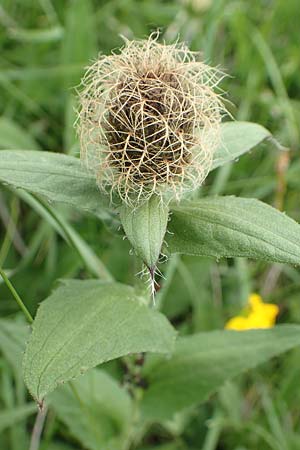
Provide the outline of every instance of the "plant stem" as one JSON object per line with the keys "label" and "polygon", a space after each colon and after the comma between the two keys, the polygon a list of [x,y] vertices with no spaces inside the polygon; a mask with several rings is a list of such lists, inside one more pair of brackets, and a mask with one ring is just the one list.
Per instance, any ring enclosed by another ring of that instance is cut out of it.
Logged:
{"label": "plant stem", "polygon": [[17,292],[9,280],[2,268],[0,268],[0,274],[3,280],[13,296],[17,303],[20,308],[26,317],[29,323],[32,324],[33,322],[33,318],[21,299]]}
{"label": "plant stem", "polygon": [[220,435],[222,431],[223,424],[222,420],[223,416],[220,410],[216,409],[212,418],[211,423],[211,424],[205,437],[205,440],[203,445],[202,450],[215,450],[217,447]]}
{"label": "plant stem", "polygon": [[39,409],[36,418],[34,426],[31,437],[30,445],[29,450],[38,450],[40,446],[41,435],[43,430],[45,420],[47,413],[48,408],[44,405],[42,405]]}

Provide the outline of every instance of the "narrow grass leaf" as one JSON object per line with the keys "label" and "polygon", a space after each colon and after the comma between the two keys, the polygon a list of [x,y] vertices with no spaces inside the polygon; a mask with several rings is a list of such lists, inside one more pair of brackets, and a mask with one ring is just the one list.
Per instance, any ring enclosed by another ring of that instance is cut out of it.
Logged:
{"label": "narrow grass leaf", "polygon": [[14,149],[35,150],[39,150],[39,146],[31,134],[17,124],[13,121],[7,118],[2,116],[0,119],[0,149]]}
{"label": "narrow grass leaf", "polygon": [[[80,64],[82,68],[97,54],[97,31],[94,11],[93,10],[93,2],[90,0],[78,0],[69,3],[65,9],[65,33],[61,48],[61,60],[63,64],[68,64],[73,65]],[[79,83],[80,79],[79,73],[77,74],[66,74],[64,78],[65,78],[66,87],[73,88]]]}
{"label": "narrow grass leaf", "polygon": [[98,369],[94,369],[70,384],[61,387],[51,394],[50,398],[51,406],[62,423],[66,425],[73,436],[81,442],[84,447],[93,450],[98,450],[100,445],[108,449],[114,442],[114,448],[122,448],[121,444],[129,427],[132,411],[131,398],[125,388],[123,388],[107,373]]}
{"label": "narrow grass leaf", "polygon": [[25,342],[28,337],[29,333],[29,327],[26,323],[5,319],[0,319],[0,349],[3,354],[13,369],[15,374],[20,375],[21,360],[24,349]]}
{"label": "narrow grass leaf", "polygon": [[28,30],[19,28],[11,29],[9,33],[11,39],[25,43],[35,44],[56,42],[62,39],[64,31],[62,27],[58,26],[53,27],[48,29],[32,29]]}
{"label": "narrow grass leaf", "polygon": [[61,237],[75,250],[90,273],[99,278],[108,281],[113,281],[113,277],[108,271],[104,264],[93,250],[80,235],[71,225],[59,211],[44,201],[35,197],[29,193],[22,190],[16,193],[33,208],[46,222],[50,224]]}
{"label": "narrow grass leaf", "polygon": [[33,414],[37,411],[37,408],[35,404],[31,402],[25,405],[17,407],[12,408],[14,409],[6,410],[2,410],[0,413],[0,433],[7,428],[13,426],[15,426],[17,422],[19,422],[25,419],[29,416]]}
{"label": "narrow grass leaf", "polygon": [[74,95],[84,68],[88,63],[97,53],[97,39],[98,31],[96,27],[96,23],[93,4],[91,0],[78,0],[68,4],[65,9],[65,33],[61,48],[61,65],[78,66],[82,68],[76,72],[66,71],[63,75],[63,79],[65,87],[65,113],[64,142],[65,152],[72,155],[78,149],[76,145],[76,135],[74,127],[74,123],[76,118],[77,100]]}
{"label": "narrow grass leaf", "polygon": [[72,447],[66,444],[59,442],[52,442],[48,443],[48,442],[41,445],[41,450],[78,450],[78,447]]}

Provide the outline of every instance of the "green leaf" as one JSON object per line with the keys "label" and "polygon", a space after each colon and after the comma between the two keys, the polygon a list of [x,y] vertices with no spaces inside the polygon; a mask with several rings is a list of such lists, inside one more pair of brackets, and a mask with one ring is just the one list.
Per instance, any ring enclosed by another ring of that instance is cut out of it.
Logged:
{"label": "green leaf", "polygon": [[284,263],[300,264],[300,225],[284,214],[266,204],[254,199],[238,198],[231,196],[200,199],[196,202],[186,202],[172,208],[171,220],[168,227],[171,233],[167,235],[168,250],[172,253],[179,253],[215,257],[246,257]]}
{"label": "green leaf", "polygon": [[41,445],[40,450],[78,450],[78,447],[72,447],[66,444],[58,442],[43,442],[45,443],[41,443]]}
{"label": "green leaf", "polygon": [[[22,360],[26,342],[29,336],[29,327],[22,317],[16,317],[15,320],[9,319],[0,319],[0,355],[4,358],[0,358],[1,366],[2,399],[4,403],[1,403],[0,411],[0,435],[3,427],[11,429],[6,432],[13,434],[15,445],[12,445],[12,450],[24,450],[28,449],[28,443],[26,438],[25,423],[25,419],[33,413],[38,411],[35,404],[26,404],[27,395],[22,374]],[[12,375],[10,372],[7,361],[12,370]],[[6,448],[6,446],[2,447],[0,441],[0,448]]]}
{"label": "green leaf", "polygon": [[[65,20],[66,24],[65,29],[65,34],[61,49],[61,58],[62,64],[68,64],[72,65],[81,64],[83,69],[93,57],[95,57],[97,53],[97,32],[95,16],[93,9],[93,2],[90,0],[77,0],[68,3],[64,9],[65,11]],[[80,82],[80,74],[70,74],[66,73],[64,79],[65,77],[66,86],[73,88]]]}
{"label": "green leaf", "polygon": [[0,415],[0,433],[7,428],[16,425],[16,423],[25,419],[29,416],[38,411],[37,410],[36,404],[32,403],[28,403],[28,404],[17,407],[12,408],[14,409],[6,410],[1,410]]}
{"label": "green leaf", "polygon": [[158,357],[151,361],[144,367],[144,376],[149,386],[145,393],[142,403],[142,412],[147,418],[156,420],[169,419],[177,412],[185,408],[205,401],[210,394],[223,384],[226,380],[260,364],[275,356],[300,345],[300,325],[280,325],[272,329],[266,330],[234,331],[218,331],[202,333],[181,338],[177,341],[174,353],[171,358],[165,359]]}
{"label": "green leaf", "polygon": [[108,199],[98,191],[95,178],[82,167],[80,160],[71,156],[56,153],[31,151],[8,151],[4,150],[0,152],[0,181],[18,188],[22,188],[30,192],[44,196],[51,201],[63,202],[75,207],[97,215],[102,218],[108,218]]}
{"label": "green leaf", "polygon": [[24,346],[29,334],[29,326],[22,322],[18,323],[18,322],[6,319],[0,319],[0,350],[10,364],[13,369],[15,374],[19,374],[20,372],[22,355],[24,351]]}
{"label": "green leaf", "polygon": [[70,447],[69,445],[60,443],[52,442],[44,442],[42,443],[41,444],[41,450],[78,450],[78,447]]}
{"label": "green leaf", "polygon": [[221,125],[221,146],[215,153],[211,170],[215,169],[227,163],[236,159],[256,146],[266,139],[271,137],[271,133],[266,129],[260,125],[249,122],[237,122],[233,121],[231,122],[226,122]]}
{"label": "green leaf", "polygon": [[135,295],[133,288],[117,283],[104,283],[94,280],[83,281],[77,280],[65,281],[39,308],[33,326],[33,331],[26,350],[23,363],[24,378],[27,386],[33,397],[40,403],[48,393],[54,390],[56,386],[69,380],[104,362],[132,353],[147,352],[168,352],[172,351],[175,338],[175,331],[163,315],[147,307],[140,298]]}
{"label": "green leaf", "polygon": [[117,449],[122,447],[121,443],[129,426],[132,415],[132,410],[131,399],[126,390],[121,388],[115,380],[109,375],[103,371],[97,369],[93,369],[82,377],[72,383],[72,385],[66,385],[56,390],[50,397],[51,406],[60,420],[67,426],[70,432],[75,438],[81,442],[84,447],[93,450],[98,450],[101,445],[107,450],[112,447]]}
{"label": "green leaf", "polygon": [[60,234],[66,241],[77,253],[89,271],[91,273],[95,276],[106,281],[114,281],[112,276],[90,246],[86,243],[71,225],[67,221],[60,212],[56,210],[44,201],[33,196],[30,193],[20,190],[18,194],[22,200],[26,201],[30,206],[54,228],[56,232]]}
{"label": "green leaf", "polygon": [[[137,449],[139,450],[185,450],[188,448],[181,442],[174,442],[170,443],[161,445],[148,446]],[[194,448],[192,449],[189,447],[190,450],[195,450]]]}
{"label": "green leaf", "polygon": [[64,32],[63,28],[60,26],[53,26],[52,28],[44,29],[33,29],[11,28],[10,33],[10,37],[15,40],[19,41],[23,43],[46,43],[55,42],[61,40]]}
{"label": "green leaf", "polygon": [[142,260],[149,269],[154,269],[157,263],[166,231],[168,219],[168,207],[162,203],[161,199],[157,196],[153,195],[149,200],[138,207],[134,207],[123,205],[120,209],[120,219],[125,232],[136,253]]}
{"label": "green leaf", "polygon": [[0,148],[13,149],[38,150],[39,146],[29,133],[17,124],[11,120],[4,117],[0,117]]}
{"label": "green leaf", "polygon": [[74,154],[79,150],[74,125],[77,116],[78,102],[74,87],[80,83],[80,79],[84,69],[88,64],[97,54],[97,41],[98,31],[96,25],[93,2],[90,0],[77,0],[68,3],[64,9],[65,13],[65,33],[61,49],[61,63],[70,67],[81,67],[81,70],[73,71],[67,71],[63,74],[65,101],[64,147],[67,154]]}

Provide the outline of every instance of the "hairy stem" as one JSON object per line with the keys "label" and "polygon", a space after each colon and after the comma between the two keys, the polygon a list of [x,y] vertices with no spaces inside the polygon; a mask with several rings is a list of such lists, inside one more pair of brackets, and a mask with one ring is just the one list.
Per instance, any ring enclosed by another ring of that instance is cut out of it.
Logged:
{"label": "hairy stem", "polygon": [[43,404],[42,404],[38,411],[33,429],[31,437],[30,445],[29,450],[39,450],[41,438],[41,436],[43,429],[47,413],[48,408]]}

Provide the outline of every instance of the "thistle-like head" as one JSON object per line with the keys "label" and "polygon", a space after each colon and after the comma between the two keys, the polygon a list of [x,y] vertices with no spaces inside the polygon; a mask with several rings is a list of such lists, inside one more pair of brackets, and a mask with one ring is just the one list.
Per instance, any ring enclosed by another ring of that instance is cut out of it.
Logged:
{"label": "thistle-like head", "polygon": [[202,184],[210,169],[214,152],[219,142],[221,117],[225,110],[219,95],[215,90],[220,79],[219,71],[198,60],[198,54],[192,52],[183,44],[166,45],[158,43],[151,35],[148,40],[136,41],[126,41],[124,47],[118,55],[102,56],[89,67],[82,81],[83,88],[80,94],[80,107],[78,127],[81,145],[81,157],[95,174],[99,187],[117,194],[125,202],[129,204],[145,201],[155,193],[167,201],[173,198],[180,199],[184,192],[194,189]]}

